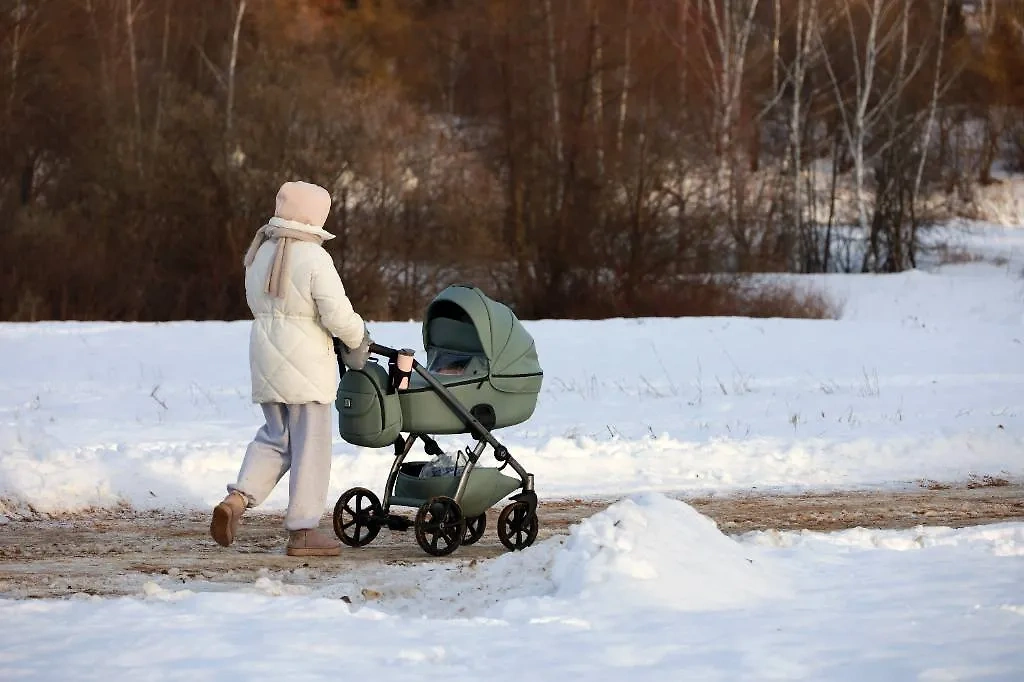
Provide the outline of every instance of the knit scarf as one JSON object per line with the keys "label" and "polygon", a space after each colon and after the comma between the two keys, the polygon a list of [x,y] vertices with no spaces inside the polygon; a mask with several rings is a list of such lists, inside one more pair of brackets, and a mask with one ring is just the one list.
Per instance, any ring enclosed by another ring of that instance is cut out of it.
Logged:
{"label": "knit scarf", "polygon": [[252,264],[261,245],[268,240],[277,240],[273,262],[268,274],[264,288],[264,292],[275,298],[281,298],[283,294],[282,284],[287,274],[289,251],[289,246],[293,240],[310,242],[322,244],[323,240],[321,236],[297,229],[275,225],[275,219],[271,219],[269,223],[260,228],[256,233],[244,257],[244,265],[247,270]]}

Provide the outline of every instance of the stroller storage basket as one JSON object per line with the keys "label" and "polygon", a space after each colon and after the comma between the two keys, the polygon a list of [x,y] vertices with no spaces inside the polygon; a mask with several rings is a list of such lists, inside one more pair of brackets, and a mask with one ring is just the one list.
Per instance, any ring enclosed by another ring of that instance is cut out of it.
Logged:
{"label": "stroller storage basket", "polygon": [[[419,507],[431,498],[441,496],[454,497],[459,481],[458,476],[444,475],[420,478],[418,474],[424,463],[414,462],[403,465],[396,479],[392,504],[410,507]],[[476,467],[470,474],[461,505],[462,510],[467,518],[478,516],[520,487],[521,483],[517,479],[504,475],[496,468]]]}

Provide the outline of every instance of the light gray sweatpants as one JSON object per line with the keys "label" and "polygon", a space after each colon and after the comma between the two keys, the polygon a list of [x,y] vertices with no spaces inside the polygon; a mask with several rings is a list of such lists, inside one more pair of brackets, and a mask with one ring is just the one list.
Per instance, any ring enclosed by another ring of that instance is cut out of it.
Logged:
{"label": "light gray sweatpants", "polygon": [[331,405],[315,403],[288,405],[277,403],[262,403],[266,423],[248,447],[236,483],[228,486],[228,490],[241,492],[248,498],[250,506],[261,504],[289,469],[289,500],[285,521],[286,530],[299,530],[316,528],[325,510],[331,465],[332,428]]}

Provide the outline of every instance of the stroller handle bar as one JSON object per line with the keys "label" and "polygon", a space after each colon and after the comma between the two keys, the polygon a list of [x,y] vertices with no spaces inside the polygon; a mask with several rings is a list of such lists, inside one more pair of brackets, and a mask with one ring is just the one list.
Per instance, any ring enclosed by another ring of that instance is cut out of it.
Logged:
{"label": "stroller handle bar", "polygon": [[398,354],[398,350],[376,343],[371,343],[369,347],[369,351],[374,354],[384,356],[390,359],[396,359]]}
{"label": "stroller handle bar", "polygon": [[[494,438],[490,431],[485,427],[453,396],[445,386],[441,383],[418,362],[414,358],[413,363],[413,370],[436,392],[446,405],[466,423],[472,435],[478,439],[487,443],[494,449],[495,457],[498,461],[505,461],[510,457],[507,448]],[[369,349],[371,353],[387,357],[392,360],[398,359],[399,350],[375,343],[371,343]],[[512,461],[513,468],[518,469],[517,462]]]}

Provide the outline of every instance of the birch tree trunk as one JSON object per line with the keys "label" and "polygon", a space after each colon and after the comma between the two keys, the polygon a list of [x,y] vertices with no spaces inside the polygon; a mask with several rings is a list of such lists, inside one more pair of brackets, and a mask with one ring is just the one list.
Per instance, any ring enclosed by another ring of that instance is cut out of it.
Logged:
{"label": "birch tree trunk", "polygon": [[[721,4],[714,2],[710,3],[708,14],[712,25],[716,52],[720,62],[715,69],[719,74],[715,89],[719,152],[728,158],[728,150],[732,149],[732,141],[738,116],[743,85],[748,45],[754,25],[754,16],[760,0],[748,0],[738,1],[724,0]],[[709,51],[709,61],[714,67],[714,59]],[[742,6],[744,1],[747,5],[745,13]]]}
{"label": "birch tree trunk", "polygon": [[233,113],[236,85],[236,72],[240,32],[247,5],[247,0],[240,0],[236,9],[227,77],[227,97],[225,125],[225,130],[229,137],[233,127]]}
{"label": "birch tree trunk", "polygon": [[[794,54],[793,64],[787,77],[792,93],[789,121],[789,137],[788,142],[791,165],[790,173],[793,208],[794,227],[799,235],[805,233],[804,214],[805,210],[803,174],[802,142],[804,133],[803,124],[805,113],[803,105],[804,86],[811,59],[810,47],[812,38],[812,32],[817,24],[818,0],[797,0]],[[805,253],[803,258],[806,270],[810,254]],[[804,240],[816,247],[817,239]],[[831,246],[826,243],[823,248],[827,249]],[[817,252],[813,257],[817,262]]]}
{"label": "birch tree trunk", "polygon": [[[853,123],[851,152],[853,156],[856,183],[855,192],[859,223],[864,235],[868,235],[871,231],[867,211],[867,200],[864,186],[866,173],[865,152],[865,144],[867,129],[865,123],[867,108],[871,97],[877,60],[877,47],[878,23],[881,12],[882,0],[873,0],[871,7],[868,34],[865,46],[864,61],[862,66],[858,61],[856,48],[853,52],[859,77],[856,81],[856,102]],[[877,256],[876,246],[877,235],[871,234],[871,248],[865,250],[862,271],[867,271],[869,254],[875,252],[872,257]],[[847,4],[846,9],[852,39],[856,45],[856,36],[850,8]]]}
{"label": "birch tree trunk", "polygon": [[[875,247],[876,236],[871,233],[865,184],[866,170],[865,147],[868,131],[866,123],[868,108],[873,92],[875,71],[878,53],[878,37],[879,21],[882,11],[882,0],[870,0],[870,4],[865,4],[868,14],[868,26],[862,56],[852,9],[850,3],[843,3],[843,15],[850,40],[854,90],[852,103],[848,104],[843,88],[829,54],[823,31],[819,30],[818,36],[826,67],[836,98],[837,108],[841,118],[843,132],[853,165],[854,177],[854,200],[858,225],[862,235],[872,245],[865,249],[862,270],[866,270]],[[838,163],[838,159],[833,159],[833,163]]]}
{"label": "birch tree trunk", "polygon": [[113,120],[113,87],[107,47],[104,42],[103,36],[100,30],[100,23],[97,19],[97,9],[93,0],[85,0],[85,8],[89,18],[91,33],[97,48],[100,73],[100,89],[102,93],[103,111],[108,122]]}
{"label": "birch tree trunk", "polygon": [[552,133],[554,138],[556,160],[560,168],[564,161],[564,154],[562,136],[561,113],[559,82],[557,63],[557,53],[555,41],[554,20],[551,4],[551,0],[543,0],[546,37],[548,82],[551,104]]}
{"label": "birch tree trunk", "polygon": [[718,191],[725,193],[729,226],[740,250],[739,259],[745,258],[748,249],[747,238],[740,224],[739,213],[741,198],[735,173],[739,155],[733,140],[738,122],[748,47],[754,26],[754,18],[760,0],[712,0],[708,5],[707,15],[711,25],[714,45],[705,45],[705,57],[711,73],[716,73],[718,77],[713,80],[713,97],[714,101]]}
{"label": "birch tree trunk", "polygon": [[10,122],[13,116],[13,109],[18,83],[21,52],[21,44],[23,32],[23,24],[26,18],[26,9],[24,0],[18,0],[14,10],[14,27],[12,32],[11,45],[10,78],[11,83],[6,105],[7,122]]}
{"label": "birch tree trunk", "polygon": [[[775,0],[772,3],[774,12],[773,23],[772,56],[773,54],[772,71],[772,93],[778,93],[780,87],[781,45],[782,21],[781,1]],[[803,10],[803,4],[802,0],[798,0],[797,10],[798,14]],[[799,45],[799,36],[797,40]]]}
{"label": "birch tree trunk", "polygon": [[[879,265],[880,227],[869,213],[868,170],[873,160],[881,156],[920,122],[897,120],[897,107],[904,91],[923,65],[927,52],[918,46],[913,51],[910,44],[911,0],[872,0],[861,5],[866,11],[866,33],[863,37],[863,47],[851,5],[843,3],[840,20],[845,22],[849,40],[853,74],[852,98],[847,96],[827,47],[823,30],[817,31],[825,68],[835,95],[843,135],[853,164],[854,180],[854,199],[858,226],[867,245],[862,257],[861,270],[867,272]],[[895,62],[895,68],[889,73],[878,71],[878,60],[889,55]]]}
{"label": "birch tree trunk", "polygon": [[[941,0],[942,4],[936,52],[935,70],[930,97],[918,164],[913,184],[912,201],[916,204],[919,200],[925,165],[928,156],[935,119],[940,95],[945,44],[945,37],[949,7],[949,0]],[[918,223],[913,204],[912,208],[912,218],[910,227],[909,244],[910,265],[916,268],[916,259],[914,255],[916,248]]]}
{"label": "birch tree trunk", "polygon": [[623,56],[623,71],[616,134],[616,151],[618,155],[622,153],[625,128],[628,112],[628,106],[631,84],[632,23],[634,0],[627,0]]}
{"label": "birch tree trunk", "polygon": [[605,173],[604,99],[604,73],[601,25],[599,9],[595,5],[595,0],[587,0],[587,9],[590,20],[591,58],[593,73],[591,80],[592,114],[592,123],[594,130],[594,138],[596,149],[596,162],[599,181],[603,184]]}
{"label": "birch tree trunk", "polygon": [[135,13],[141,8],[141,3],[133,8],[134,0],[124,0],[125,24],[127,33],[132,90],[132,98],[134,113],[134,132],[132,138],[132,149],[139,171],[142,171],[141,149],[142,137],[142,118],[139,88],[135,33]]}
{"label": "birch tree trunk", "polygon": [[922,182],[925,166],[940,95],[943,61],[945,46],[945,35],[948,18],[949,0],[941,0],[942,3],[938,41],[936,52],[935,74],[933,79],[922,143],[922,149],[914,182],[914,197],[918,196]]}
{"label": "birch tree trunk", "polygon": [[156,109],[151,138],[151,155],[156,151],[163,119],[163,109],[167,76],[167,64],[169,47],[171,4],[172,0],[165,0],[161,47],[160,69],[158,87],[156,98]]}

